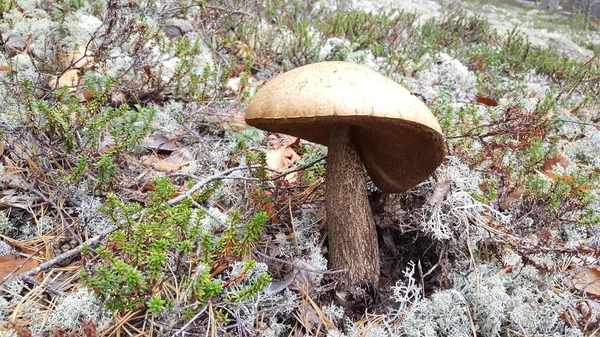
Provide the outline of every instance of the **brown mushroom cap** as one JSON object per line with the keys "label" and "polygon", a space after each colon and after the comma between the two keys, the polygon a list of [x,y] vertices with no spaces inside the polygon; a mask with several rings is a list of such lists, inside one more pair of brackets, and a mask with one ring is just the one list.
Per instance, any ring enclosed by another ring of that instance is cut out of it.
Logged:
{"label": "brown mushroom cap", "polygon": [[252,99],[246,111],[246,122],[250,125],[264,130],[292,135],[319,144],[328,145],[330,124],[345,123],[353,126],[353,138],[362,161],[373,182],[384,192],[393,193],[404,192],[426,179],[441,163],[445,155],[444,141],[439,124],[425,104],[398,83],[364,66],[346,62],[322,62],[296,68],[277,77],[260,89]]}

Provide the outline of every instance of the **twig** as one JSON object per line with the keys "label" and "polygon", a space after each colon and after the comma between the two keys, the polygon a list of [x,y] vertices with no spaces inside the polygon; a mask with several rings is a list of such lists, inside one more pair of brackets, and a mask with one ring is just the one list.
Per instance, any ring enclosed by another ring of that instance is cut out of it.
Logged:
{"label": "twig", "polygon": [[298,243],[297,235],[292,211],[291,200],[293,198],[288,198],[288,205],[290,216],[290,221],[292,228],[293,234],[293,238],[297,252],[300,253],[300,249]]}
{"label": "twig", "polygon": [[220,173],[209,177],[198,183],[197,183],[185,193],[171,200],[167,203],[171,206],[176,204],[187,198],[191,198],[194,193],[206,185],[214,181],[219,180],[226,178],[230,174],[234,172],[244,170],[246,170],[250,167],[244,166],[240,166],[231,168]]}
{"label": "twig", "polygon": [[217,10],[224,11],[230,14],[240,14],[250,16],[254,16],[254,15],[248,12],[240,10],[231,10],[221,7],[209,5],[205,5],[206,8],[213,9]]}
{"label": "twig", "polygon": [[47,291],[55,295],[60,296],[65,296],[66,294],[62,291],[55,289],[52,287],[46,284],[41,283],[31,276],[26,276],[24,277],[20,277],[22,280],[40,287],[43,287],[47,289]]}
{"label": "twig", "polygon": [[326,275],[337,274],[347,272],[347,269],[329,270],[319,270],[300,266],[292,262],[285,261],[285,260],[269,256],[259,251],[256,251],[257,254],[264,258],[278,262],[290,265],[296,268],[304,270],[310,272],[314,273],[318,273]]}
{"label": "twig", "polygon": [[[107,235],[114,231],[118,227],[113,227],[92,238],[89,239],[82,244],[45,262],[39,265],[39,266],[19,275],[18,278],[25,280],[25,279],[41,272],[49,269],[60,263],[73,257],[80,253],[83,245],[92,245],[103,239]],[[1,286],[13,273],[9,273],[5,278],[0,281]]]}
{"label": "twig", "polygon": [[592,123],[582,122],[578,121],[568,120],[560,118],[555,119],[557,122],[568,123],[591,126],[598,128],[600,127],[600,125]]}
{"label": "twig", "polygon": [[208,304],[205,304],[199,312],[184,325],[177,331],[171,336],[173,337],[181,333],[192,323],[201,315],[205,312],[208,306]]}
{"label": "twig", "polygon": [[480,278],[472,248],[470,242],[470,224],[467,220],[465,226],[466,227],[465,231],[466,235],[466,243],[473,267],[475,276],[476,294],[479,295],[480,293]]}

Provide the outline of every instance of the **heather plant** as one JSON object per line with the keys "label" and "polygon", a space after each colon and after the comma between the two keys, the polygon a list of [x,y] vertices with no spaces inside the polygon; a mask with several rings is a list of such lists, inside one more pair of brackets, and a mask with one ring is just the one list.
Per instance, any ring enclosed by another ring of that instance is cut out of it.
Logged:
{"label": "heather plant", "polygon": [[255,243],[267,219],[265,213],[257,212],[252,219],[241,226],[239,216],[234,214],[220,237],[216,237],[209,231],[205,231],[201,224],[205,214],[203,210],[194,210],[189,199],[172,206],[168,203],[175,189],[167,178],[154,180],[154,189],[146,206],[135,203],[127,203],[112,193],[101,210],[110,218],[117,229],[108,236],[105,244],[97,249],[97,256],[92,254],[88,247],[84,251],[85,270],[81,275],[84,282],[102,301],[107,309],[122,312],[128,310],[144,309],[151,313],[159,313],[176,304],[167,284],[173,284],[182,288],[189,300],[205,303],[211,298],[220,296],[227,288],[226,299],[238,302],[248,301],[264,290],[271,280],[265,269],[252,260],[246,260],[244,264],[231,266],[234,270],[226,280],[215,277],[230,266],[228,261],[243,258]]}

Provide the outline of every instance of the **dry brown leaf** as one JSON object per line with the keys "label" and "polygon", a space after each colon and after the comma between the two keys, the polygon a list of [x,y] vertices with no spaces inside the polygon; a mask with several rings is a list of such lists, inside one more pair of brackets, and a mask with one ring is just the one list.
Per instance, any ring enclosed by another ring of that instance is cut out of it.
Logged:
{"label": "dry brown leaf", "polygon": [[[248,126],[243,118],[233,117],[228,120],[226,124],[231,130],[236,131],[241,131],[245,130]],[[228,129],[226,128],[224,127],[224,129]]]}
{"label": "dry brown leaf", "polygon": [[175,152],[170,156],[166,158],[162,158],[157,155],[142,156],[141,160],[141,164],[146,166],[150,166],[156,170],[167,173],[177,172],[183,166],[187,165],[193,161],[191,154],[188,150],[184,149],[180,149]]}
{"label": "dry brown leaf", "polygon": [[9,320],[9,321],[7,325],[8,329],[12,330],[17,333],[17,337],[31,337],[32,333],[26,325],[26,324],[16,319]]}
{"label": "dry brown leaf", "polygon": [[293,275],[293,279],[289,285],[289,289],[296,290],[300,290],[304,289],[309,291],[309,292],[313,290],[314,286],[313,278],[314,272],[309,270],[315,270],[315,268],[307,262],[301,259],[294,259],[293,264],[296,268],[294,268]]}
{"label": "dry brown leaf", "polygon": [[[50,81],[49,84],[52,88],[57,88],[65,86],[74,87],[79,83],[79,71],[75,69],[72,69],[67,71],[63,74],[57,79],[55,78]],[[70,91],[74,91],[76,89],[72,88],[71,87]]]}
{"label": "dry brown leaf", "polygon": [[[294,137],[282,140],[271,134],[268,138],[269,144],[272,149],[267,152],[266,159],[267,166],[275,170],[283,171],[296,163],[301,158],[291,147],[299,145],[299,138]],[[285,180],[292,183],[298,180],[298,172],[295,172],[286,176]],[[269,174],[272,176],[278,175],[276,173]]]}
{"label": "dry brown leaf", "polygon": [[298,309],[298,313],[297,313],[300,324],[304,327],[306,331],[312,331],[314,327],[321,324],[320,316],[317,312],[308,301],[304,300],[301,305]]}
{"label": "dry brown leaf", "polygon": [[294,150],[288,147],[284,147],[279,149],[269,151],[266,156],[266,161],[268,166],[273,169],[278,170],[282,170],[294,164],[300,157]]}
{"label": "dry brown leaf", "polygon": [[11,67],[9,66],[0,66],[0,71],[10,71],[11,69]]}
{"label": "dry brown leaf", "polygon": [[434,188],[433,192],[431,196],[426,203],[431,206],[439,207],[444,200],[446,196],[449,192],[451,187],[452,179],[449,175],[444,175],[439,177]]}
{"label": "dry brown leaf", "polygon": [[491,98],[482,96],[478,96],[476,100],[476,102],[484,105],[494,107],[498,106],[498,102],[495,100]]}
{"label": "dry brown leaf", "polygon": [[0,140],[0,158],[4,153],[4,141],[2,140]]}
{"label": "dry brown leaf", "polygon": [[520,188],[516,188],[518,189],[515,189],[511,192],[505,197],[504,197],[499,205],[500,209],[505,210],[510,208],[513,207],[516,202],[521,199],[521,198],[525,192],[525,190]]}
{"label": "dry brown leaf", "polygon": [[178,168],[177,164],[172,163],[165,159],[161,159],[158,155],[150,155],[146,156],[141,157],[143,165],[150,166],[155,169],[159,171],[168,173],[175,172]]}
{"label": "dry brown leaf", "polygon": [[62,69],[69,68],[78,68],[89,69],[95,65],[95,60],[93,56],[90,56],[90,52],[88,51],[86,56],[86,46],[80,46],[78,50],[72,52],[60,53],[57,57],[59,64]]}
{"label": "dry brown leaf", "polygon": [[553,167],[558,164],[564,168],[565,169],[567,169],[569,165],[569,161],[568,156],[561,152],[557,152],[552,155],[552,156],[548,158],[544,161],[542,170],[545,173],[553,172]]}
{"label": "dry brown leaf", "polygon": [[174,25],[166,25],[163,29],[164,32],[166,36],[170,39],[174,40],[178,37],[183,36],[184,34],[183,30],[179,27]]}
{"label": "dry brown leaf", "polygon": [[17,258],[10,254],[8,255],[0,256],[0,280],[7,276],[9,274],[14,271],[22,264],[25,264],[21,268],[12,275],[10,279],[12,279],[20,274],[28,271],[38,266],[38,262],[36,260],[24,258]]}
{"label": "dry brown leaf", "polygon": [[156,150],[166,151],[171,152],[176,150],[180,147],[176,139],[167,137],[163,135],[150,135],[144,139],[145,144],[149,149]]}
{"label": "dry brown leaf", "polygon": [[596,268],[589,268],[585,270],[569,277],[573,287],[577,290],[593,296],[600,299],[600,270]]}
{"label": "dry brown leaf", "polygon": [[83,320],[81,326],[82,324],[82,329],[86,337],[96,337],[98,336],[96,324],[91,320],[87,321]]}

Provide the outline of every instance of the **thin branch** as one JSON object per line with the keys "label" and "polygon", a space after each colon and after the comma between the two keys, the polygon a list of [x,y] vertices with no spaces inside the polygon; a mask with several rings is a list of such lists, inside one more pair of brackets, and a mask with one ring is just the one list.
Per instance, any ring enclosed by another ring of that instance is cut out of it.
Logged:
{"label": "thin branch", "polygon": [[347,269],[329,270],[318,270],[316,269],[299,266],[299,265],[292,262],[285,261],[285,260],[269,256],[259,251],[256,251],[257,254],[264,258],[274,261],[290,265],[296,268],[310,272],[315,273],[323,274],[325,275],[338,274],[347,272]]}
{"label": "thin branch", "polygon": [[192,323],[201,315],[205,312],[208,306],[206,303],[199,312],[184,325],[177,331],[171,336],[173,337],[185,331],[186,328]]}

